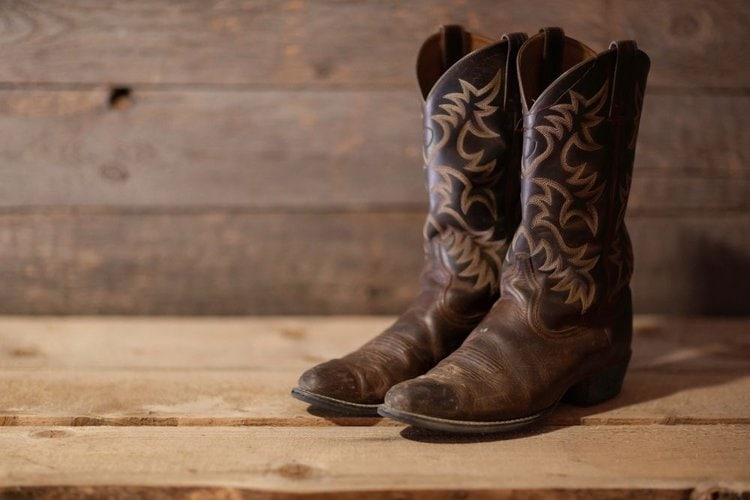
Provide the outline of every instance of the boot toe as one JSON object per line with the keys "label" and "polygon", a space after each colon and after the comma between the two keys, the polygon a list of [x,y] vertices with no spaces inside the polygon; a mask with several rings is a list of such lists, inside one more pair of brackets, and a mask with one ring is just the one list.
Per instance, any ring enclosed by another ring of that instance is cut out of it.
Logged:
{"label": "boot toe", "polygon": [[302,374],[298,382],[298,386],[302,389],[309,392],[331,398],[357,403],[361,403],[362,391],[358,382],[359,378],[355,375],[349,366],[340,359],[334,359],[313,367]]}
{"label": "boot toe", "polygon": [[438,418],[454,418],[460,406],[458,395],[454,388],[447,384],[425,377],[420,377],[395,385],[385,396],[385,406],[394,410]]}

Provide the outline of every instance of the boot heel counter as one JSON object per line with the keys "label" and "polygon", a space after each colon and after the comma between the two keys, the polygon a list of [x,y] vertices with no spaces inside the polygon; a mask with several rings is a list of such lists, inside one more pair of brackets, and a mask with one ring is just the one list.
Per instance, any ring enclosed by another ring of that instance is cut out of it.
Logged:
{"label": "boot heel counter", "polygon": [[629,362],[629,356],[624,360],[611,365],[603,369],[594,375],[583,380],[570,387],[563,397],[562,402],[579,406],[590,406],[598,404],[613,398],[619,394],[621,390]]}

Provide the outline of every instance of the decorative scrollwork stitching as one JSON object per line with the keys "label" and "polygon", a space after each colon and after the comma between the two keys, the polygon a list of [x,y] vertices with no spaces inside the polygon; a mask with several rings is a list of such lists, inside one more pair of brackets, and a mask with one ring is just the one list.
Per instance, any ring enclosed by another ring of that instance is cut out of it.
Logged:
{"label": "decorative scrollwork stitching", "polygon": [[[593,137],[593,131],[606,117],[601,113],[607,100],[609,86],[607,81],[590,99],[572,90],[568,92],[569,102],[553,105],[545,110],[544,123],[533,128],[545,140],[545,150],[532,158],[524,158],[522,172],[538,189],[537,193],[528,198],[528,204],[536,208],[536,214],[520,228],[513,245],[517,249],[524,240],[532,256],[543,255],[544,260],[538,270],[550,273],[548,277],[556,283],[550,289],[566,294],[565,304],[579,303],[582,314],[587,311],[594,301],[597,287],[592,272],[599,260],[600,246],[596,242],[600,224],[597,204],[604,193],[605,181],[594,168],[590,168],[587,162],[573,163],[572,151],[592,152],[602,148]],[[564,141],[560,154],[560,165],[566,176],[562,182],[536,174],[541,164],[551,156],[561,141]],[[571,244],[565,239],[566,230],[572,226],[575,220],[582,221],[592,237],[589,241],[580,245]]]}
{"label": "decorative scrollwork stitching", "polygon": [[[428,118],[438,126],[438,134],[434,131],[425,147],[425,165],[439,175],[433,180],[430,190],[434,203],[425,227],[425,234],[433,232],[439,236],[441,251],[440,256],[447,267],[456,269],[458,276],[468,281],[476,290],[488,286],[493,292],[498,290],[502,260],[507,250],[506,235],[497,236],[494,223],[492,228],[475,228],[469,219],[469,211],[481,207],[493,222],[502,221],[502,214],[498,214],[497,185],[503,174],[503,170],[489,148],[498,149],[498,144],[504,144],[504,137],[487,124],[488,118],[498,112],[499,107],[494,104],[502,88],[502,75],[500,71],[484,86],[479,88],[464,80],[459,80],[461,91],[446,94],[439,105],[440,112],[433,114]],[[442,164],[439,160],[448,148],[456,154],[447,156],[460,158],[461,164]],[[439,137],[435,144],[430,144],[435,135]]]}

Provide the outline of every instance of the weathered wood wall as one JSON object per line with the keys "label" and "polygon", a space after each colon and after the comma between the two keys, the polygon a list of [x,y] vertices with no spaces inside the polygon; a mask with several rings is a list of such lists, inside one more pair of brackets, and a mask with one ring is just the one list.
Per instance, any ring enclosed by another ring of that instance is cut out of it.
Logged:
{"label": "weathered wood wall", "polygon": [[0,313],[232,314],[249,313],[394,313],[414,291],[421,261],[420,229],[426,200],[421,169],[419,103],[413,79],[413,59],[422,39],[442,22],[462,23],[478,32],[492,34],[557,25],[601,50],[614,38],[635,38],[652,57],[652,69],[643,117],[629,221],[636,251],[635,298],[639,312],[750,313],[750,84],[750,8],[745,0],[654,0],[360,1],[315,0],[191,1],[16,0],[0,2],[0,275]]}

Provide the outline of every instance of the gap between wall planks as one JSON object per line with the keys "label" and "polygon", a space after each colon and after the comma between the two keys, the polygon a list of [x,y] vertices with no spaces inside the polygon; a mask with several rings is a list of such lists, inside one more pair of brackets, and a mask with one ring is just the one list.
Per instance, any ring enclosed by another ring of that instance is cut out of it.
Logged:
{"label": "gap between wall planks", "polygon": [[450,494],[468,498],[512,496],[619,498],[626,494],[665,498],[701,497],[718,492],[739,494],[750,490],[750,420],[750,343],[745,335],[749,320],[717,320],[640,316],[635,319],[634,358],[622,395],[609,403],[585,409],[561,406],[542,428],[500,439],[428,435],[379,419],[341,418],[306,412],[306,406],[287,395],[295,374],[310,364],[351,349],[387,325],[393,318],[358,317],[256,318],[0,318],[0,488],[0,495],[81,496],[102,493],[119,499],[134,494],[160,495],[173,494],[202,498],[218,494],[256,498],[293,498],[347,491],[347,498],[432,498]]}

